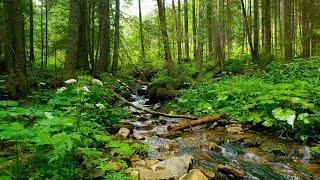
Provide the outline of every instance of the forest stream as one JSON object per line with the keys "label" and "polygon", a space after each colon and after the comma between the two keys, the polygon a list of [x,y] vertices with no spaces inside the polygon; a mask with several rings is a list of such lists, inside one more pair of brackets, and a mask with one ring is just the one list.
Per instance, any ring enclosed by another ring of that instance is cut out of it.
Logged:
{"label": "forest stream", "polygon": [[[281,139],[270,134],[252,131],[244,125],[238,124],[233,124],[225,125],[218,123],[203,125],[185,130],[184,132],[172,133],[167,130],[168,125],[174,124],[183,121],[183,119],[167,118],[162,117],[156,118],[149,114],[142,112],[130,107],[131,112],[134,114],[134,118],[122,121],[134,125],[133,136],[136,139],[151,147],[151,150],[144,160],[137,158],[132,160],[132,167],[143,166],[148,166],[148,163],[154,164],[154,163],[174,157],[182,157],[187,154],[194,157],[191,167],[199,169],[217,179],[320,179],[320,164],[313,162],[310,151],[310,147],[289,140]],[[160,104],[150,105],[146,105],[148,100],[145,96],[136,94],[131,96],[134,104],[147,108],[158,108]],[[152,174],[148,173],[148,178],[152,179]],[[156,177],[160,174],[154,174]]]}

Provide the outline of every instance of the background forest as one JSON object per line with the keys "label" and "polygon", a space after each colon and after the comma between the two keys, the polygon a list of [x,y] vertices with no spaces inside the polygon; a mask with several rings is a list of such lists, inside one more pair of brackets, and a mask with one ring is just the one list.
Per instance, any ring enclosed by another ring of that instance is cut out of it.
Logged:
{"label": "background forest", "polygon": [[[145,0],[2,0],[0,4],[0,146],[0,177],[13,178],[49,178],[58,179],[62,177],[67,179],[103,177],[109,179],[135,177],[135,174],[124,173],[130,164],[127,159],[135,155],[146,156],[150,150],[146,145],[131,139],[125,139],[113,136],[119,129],[119,121],[133,116],[120,97],[130,99],[130,95],[140,91],[140,85],[147,85],[146,95],[152,105],[161,103],[160,110],[172,114],[185,114],[195,117],[219,114],[228,119],[250,124],[256,130],[262,129],[276,134],[281,137],[310,145],[313,157],[320,158],[320,152],[320,95],[320,1],[312,0],[154,0],[154,11],[142,8]],[[125,10],[133,4],[137,5],[138,16],[130,14]]]}

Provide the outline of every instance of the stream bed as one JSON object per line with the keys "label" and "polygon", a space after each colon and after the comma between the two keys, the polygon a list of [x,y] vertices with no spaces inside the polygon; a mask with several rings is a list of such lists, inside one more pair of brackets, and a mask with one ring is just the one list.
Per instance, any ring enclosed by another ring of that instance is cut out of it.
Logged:
{"label": "stream bed", "polygon": [[[132,124],[134,128],[132,136],[152,148],[147,158],[152,158],[161,161],[169,158],[188,154],[194,156],[192,168],[203,169],[210,171],[215,174],[215,179],[289,179],[293,180],[300,179],[320,179],[320,164],[316,162],[311,156],[310,147],[291,141],[282,139],[265,133],[252,131],[246,126],[239,124],[222,125],[218,123],[203,125],[184,130],[184,132],[172,133],[167,131],[167,126],[177,123],[186,121],[182,119],[159,117],[152,117],[152,115],[144,113],[133,108],[129,108],[135,116],[131,119],[123,120],[123,122]],[[144,96],[132,95],[134,105],[139,105],[143,107],[154,109],[159,107],[159,105],[146,106],[148,100]],[[232,174],[225,173],[217,168],[222,165],[226,165],[246,173],[244,177],[238,177]]]}

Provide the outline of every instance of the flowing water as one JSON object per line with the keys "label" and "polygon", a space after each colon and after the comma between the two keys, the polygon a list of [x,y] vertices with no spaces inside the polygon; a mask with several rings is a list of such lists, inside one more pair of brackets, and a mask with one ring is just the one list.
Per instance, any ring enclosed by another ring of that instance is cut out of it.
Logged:
{"label": "flowing water", "polygon": [[[251,131],[244,127],[242,132],[234,133],[228,133],[223,125],[210,129],[205,125],[186,130],[180,134],[170,134],[167,130],[168,125],[184,121],[182,119],[162,118],[153,118],[150,114],[146,114],[131,107],[131,111],[135,114],[135,118],[123,121],[132,123],[135,127],[133,135],[152,148],[148,156],[159,159],[165,159],[169,157],[186,154],[190,154],[195,157],[193,167],[209,169],[215,173],[218,179],[233,179],[222,173],[217,170],[218,164],[226,164],[238,169],[245,171],[246,174],[245,179],[290,179],[294,180],[299,179],[320,179],[320,164],[314,163],[310,153],[310,148],[292,141],[281,139],[268,134]],[[133,95],[134,104],[149,108],[156,108],[160,105],[145,106],[148,100],[142,96]]]}

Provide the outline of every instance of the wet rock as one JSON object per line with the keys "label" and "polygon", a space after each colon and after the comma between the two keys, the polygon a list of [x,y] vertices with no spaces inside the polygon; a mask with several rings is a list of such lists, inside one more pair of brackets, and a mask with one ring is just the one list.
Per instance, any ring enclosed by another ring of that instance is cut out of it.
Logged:
{"label": "wet rock", "polygon": [[302,147],[301,146],[298,150],[294,150],[294,156],[300,160],[301,162],[305,163],[309,163],[312,158],[311,153],[311,151],[309,147],[305,146]]}
{"label": "wet rock", "polygon": [[244,156],[244,157],[246,160],[255,161],[259,161],[260,159],[261,158],[257,155],[253,153],[249,152],[250,153],[246,153]]}
{"label": "wet rock", "polygon": [[192,170],[187,174],[181,177],[179,180],[208,180],[208,178],[198,169],[194,169]]}
{"label": "wet rock", "polygon": [[242,170],[234,168],[228,165],[219,164],[217,167],[218,170],[222,173],[229,176],[229,177],[233,177],[235,179],[244,179],[245,175],[245,172]]}
{"label": "wet rock", "polygon": [[159,125],[166,125],[167,123],[168,122],[164,119],[160,119],[156,121],[156,124]]}
{"label": "wet rock", "polygon": [[223,150],[222,149],[221,146],[220,146],[213,142],[208,142],[204,144],[206,145],[206,147],[211,151],[213,151],[219,153]]}
{"label": "wet rock", "polygon": [[278,144],[266,144],[268,145],[264,145],[266,146],[262,148],[264,151],[272,153],[277,156],[286,156],[288,154],[288,150],[287,149],[284,145]]}
{"label": "wet rock", "polygon": [[133,124],[129,123],[121,123],[116,125],[111,128],[111,132],[110,133],[112,134],[116,134],[121,128],[125,128],[129,129],[131,134],[132,134],[135,127]]}
{"label": "wet rock", "polygon": [[232,125],[227,125],[226,127],[226,131],[230,133],[239,133],[243,132],[243,129],[240,124],[230,124]]}
{"label": "wet rock", "polygon": [[260,141],[257,139],[252,138],[254,139],[249,138],[251,139],[244,139],[243,141],[243,145],[247,147],[257,147],[261,145],[261,141]]}
{"label": "wet rock", "polygon": [[130,133],[130,129],[124,128],[120,128],[119,132],[117,133],[120,135],[125,138],[127,138]]}
{"label": "wet rock", "polygon": [[209,178],[212,179],[215,177],[215,173],[212,171],[208,169],[204,168],[200,168],[201,172]]}
{"label": "wet rock", "polygon": [[173,157],[155,164],[151,166],[151,169],[155,171],[161,169],[167,170],[171,176],[171,177],[175,178],[180,177],[188,172],[189,166],[192,164],[193,156],[187,154],[179,157]]}
{"label": "wet rock", "polygon": [[144,140],[145,138],[146,137],[139,133],[134,133],[133,136],[134,139],[139,140]]}
{"label": "wet rock", "polygon": [[142,167],[144,168],[146,165],[146,161],[140,159],[133,161],[131,158],[131,166],[135,168]]}
{"label": "wet rock", "polygon": [[178,177],[173,174],[167,169],[158,170],[156,171],[148,169],[139,169],[140,179],[143,180],[149,180],[166,179],[173,179]]}
{"label": "wet rock", "polygon": [[138,120],[138,121],[143,122],[150,120],[145,116],[144,117],[143,115],[139,117]]}
{"label": "wet rock", "polygon": [[164,134],[157,134],[157,136],[162,138],[169,139],[174,139],[182,136],[183,134],[183,133],[179,131],[177,132],[171,132]]}

